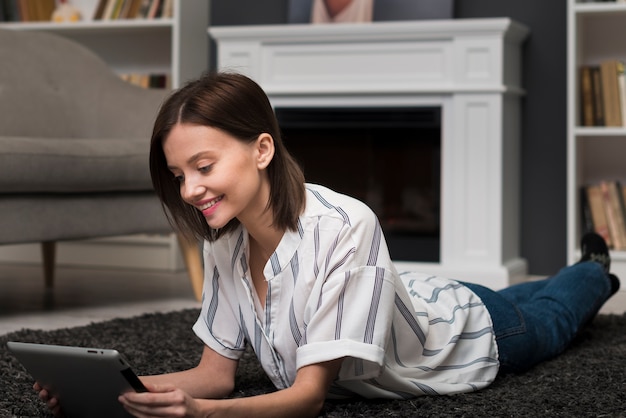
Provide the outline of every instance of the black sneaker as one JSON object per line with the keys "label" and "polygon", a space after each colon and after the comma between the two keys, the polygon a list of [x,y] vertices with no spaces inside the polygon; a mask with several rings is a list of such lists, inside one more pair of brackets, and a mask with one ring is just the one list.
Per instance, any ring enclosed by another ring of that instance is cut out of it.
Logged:
{"label": "black sneaker", "polygon": [[593,261],[602,265],[606,273],[608,274],[610,270],[610,264],[611,262],[609,250],[605,241],[598,233],[590,232],[584,235],[581,240],[581,252],[582,254],[580,262],[589,261]]}
{"label": "black sneaker", "polygon": [[611,295],[615,294],[619,289],[620,287],[620,283],[619,279],[616,275],[612,274],[609,274],[609,278],[611,283]]}

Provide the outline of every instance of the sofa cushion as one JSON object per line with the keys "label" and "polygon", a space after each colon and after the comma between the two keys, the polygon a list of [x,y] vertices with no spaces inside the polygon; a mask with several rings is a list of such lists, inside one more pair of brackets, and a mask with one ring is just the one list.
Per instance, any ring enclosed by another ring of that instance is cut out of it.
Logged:
{"label": "sofa cushion", "polygon": [[66,193],[145,190],[152,190],[148,164],[149,146],[149,139],[87,139],[81,138],[71,139],[0,136],[0,193],[29,193],[33,192]]}

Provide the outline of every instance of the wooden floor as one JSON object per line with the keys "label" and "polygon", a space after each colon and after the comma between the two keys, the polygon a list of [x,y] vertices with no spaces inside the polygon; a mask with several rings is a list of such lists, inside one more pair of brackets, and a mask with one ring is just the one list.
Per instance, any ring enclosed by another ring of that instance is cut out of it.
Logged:
{"label": "wooden floor", "polygon": [[[200,306],[194,297],[190,282],[185,272],[172,273],[159,271],[102,269],[94,269],[62,267],[58,268],[54,290],[46,291],[43,286],[42,272],[40,266],[24,265],[0,264],[0,335],[23,328],[38,329],[51,329],[78,326],[119,317],[129,317],[151,312],[163,312]],[[626,311],[626,288],[622,290],[603,307],[602,313],[622,313]]]}
{"label": "wooden floor", "polygon": [[78,326],[119,317],[128,317],[150,312],[162,312],[200,306],[194,297],[190,282],[185,272],[171,272],[136,270],[92,269],[63,267],[57,268],[54,289],[47,291],[43,285],[41,266],[0,264],[0,335],[23,328],[38,329],[51,329]]}

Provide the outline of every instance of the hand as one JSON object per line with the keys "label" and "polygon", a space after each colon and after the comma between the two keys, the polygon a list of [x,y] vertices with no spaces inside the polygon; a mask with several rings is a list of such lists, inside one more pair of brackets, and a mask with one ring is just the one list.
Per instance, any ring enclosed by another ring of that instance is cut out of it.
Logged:
{"label": "hand", "polygon": [[38,397],[44,402],[45,402],[47,406],[51,411],[55,417],[61,417],[62,415],[60,406],[57,398],[50,395],[48,391],[41,386],[38,382],[34,382],[33,389],[38,393]]}
{"label": "hand", "polygon": [[122,395],[118,398],[128,412],[135,416],[140,418],[157,417],[196,417],[200,416],[200,407],[197,401],[185,392],[171,385],[161,385],[144,383],[149,392],[138,393],[136,392],[128,392]]}

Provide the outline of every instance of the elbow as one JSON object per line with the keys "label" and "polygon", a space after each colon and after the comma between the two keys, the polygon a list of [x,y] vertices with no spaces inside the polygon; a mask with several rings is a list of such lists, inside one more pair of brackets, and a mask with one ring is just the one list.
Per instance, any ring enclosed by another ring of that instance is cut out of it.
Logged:
{"label": "elbow", "polygon": [[311,406],[309,410],[311,414],[309,415],[314,418],[319,416],[321,413],[323,409],[325,403],[325,399],[319,399],[321,400],[316,400]]}
{"label": "elbow", "polygon": [[303,409],[303,413],[300,417],[312,417],[314,418],[319,416],[323,409],[326,401],[326,393],[317,393],[311,392],[309,398],[302,404],[307,406]]}
{"label": "elbow", "polygon": [[235,388],[234,380],[230,379],[224,379],[215,385],[215,393],[216,397],[226,398],[232,394]]}

